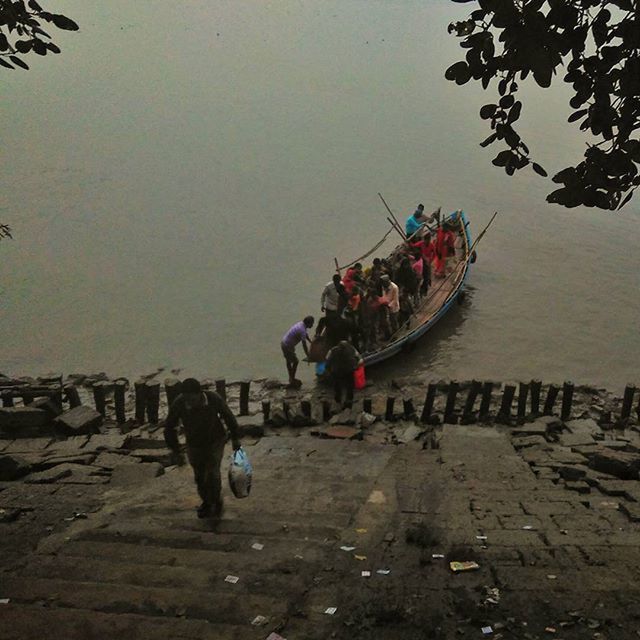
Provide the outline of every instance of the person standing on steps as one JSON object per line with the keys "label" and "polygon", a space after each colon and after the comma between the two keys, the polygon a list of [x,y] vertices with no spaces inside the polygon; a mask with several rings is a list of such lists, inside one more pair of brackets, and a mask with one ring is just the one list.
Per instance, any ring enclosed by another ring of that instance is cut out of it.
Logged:
{"label": "person standing on steps", "polygon": [[237,421],[224,399],[215,392],[202,390],[199,380],[188,378],[182,382],[182,393],[172,402],[164,427],[164,435],[167,446],[171,449],[174,463],[180,465],[185,463],[178,439],[177,427],[180,420],[183,424],[186,442],[187,457],[193,469],[197,489],[202,502],[197,512],[199,518],[222,515],[223,507],[221,475],[220,469],[228,430],[234,451],[241,448]]}
{"label": "person standing on steps", "polygon": [[296,355],[295,348],[301,342],[307,359],[309,356],[309,351],[307,343],[310,342],[308,331],[313,326],[314,322],[313,316],[306,316],[303,320],[296,323],[291,327],[283,337],[281,343],[282,352],[285,359],[289,378],[289,386],[296,388],[301,386],[301,381],[295,378],[299,361]]}

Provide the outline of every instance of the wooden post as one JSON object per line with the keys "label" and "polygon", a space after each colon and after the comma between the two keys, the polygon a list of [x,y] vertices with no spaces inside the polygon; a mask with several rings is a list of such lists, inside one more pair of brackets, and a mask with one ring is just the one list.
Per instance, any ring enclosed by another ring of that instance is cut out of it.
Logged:
{"label": "wooden post", "polygon": [[33,395],[29,394],[25,394],[21,396],[24,406],[28,406],[32,404],[34,400],[34,399]]}
{"label": "wooden post", "polygon": [[145,420],[147,387],[146,388],[146,383],[143,379],[139,379],[134,383],[135,395],[135,419],[138,424],[144,424]]}
{"label": "wooden post", "polygon": [[520,381],[519,386],[518,400],[517,411],[517,417],[523,420],[526,414],[526,407],[529,390],[529,384]]}
{"label": "wooden post", "polygon": [[447,397],[444,415],[444,423],[456,423],[457,421],[455,414],[455,403],[459,387],[459,383],[455,380],[451,380],[448,389]]}
{"label": "wooden post", "polygon": [[427,423],[431,420],[432,416],[434,402],[437,391],[437,385],[433,383],[429,383],[425,399],[425,403],[423,409],[420,419],[422,423]]}
{"label": "wooden post", "polygon": [[627,384],[624,392],[623,403],[620,418],[622,422],[627,421],[630,417],[633,401],[636,390],[635,386],[631,384]]}
{"label": "wooden post", "polygon": [[466,399],[463,411],[463,418],[469,420],[473,415],[473,411],[476,400],[480,392],[481,388],[481,382],[472,379],[471,385],[469,389],[468,395]]}
{"label": "wooden post", "polygon": [[482,395],[480,407],[479,412],[479,419],[484,420],[488,419],[490,415],[490,409],[492,398],[493,382],[489,381],[484,381],[482,388]]}
{"label": "wooden post", "polygon": [[215,384],[216,392],[220,395],[222,399],[226,401],[226,380],[224,379],[216,379]]}
{"label": "wooden post", "polygon": [[81,401],[79,395],[78,389],[73,384],[65,385],[64,390],[65,396],[68,401],[71,408],[74,408],[81,405]]}
{"label": "wooden post", "polygon": [[364,399],[363,400],[363,412],[370,414],[372,413],[372,399],[370,398],[366,398]]}
{"label": "wooden post", "polygon": [[125,395],[127,383],[123,380],[117,380],[114,384],[114,399],[116,418],[117,424],[123,424],[126,422],[125,401]]}
{"label": "wooden post", "polygon": [[331,402],[327,400],[323,400],[322,403],[322,419],[324,423],[325,423],[329,422],[331,415]]}
{"label": "wooden post", "polygon": [[392,421],[394,418],[394,409],[395,397],[388,396],[386,404],[385,417],[385,421]]}
{"label": "wooden post", "polygon": [[302,400],[300,404],[301,411],[302,415],[306,418],[311,418],[312,409],[310,400]]}
{"label": "wooden post", "polygon": [[2,397],[2,401],[3,407],[13,407],[14,405],[14,400],[12,395],[8,394],[3,394]]}
{"label": "wooden post", "polygon": [[270,408],[271,404],[270,401],[262,401],[262,404],[263,422],[266,423],[269,421],[270,415]]}
{"label": "wooden post", "polygon": [[403,418],[408,419],[415,415],[415,411],[412,399],[408,398],[409,399],[403,399]]}
{"label": "wooden post", "polygon": [[103,382],[99,381],[94,384],[92,388],[96,409],[103,417],[106,415],[106,391],[105,386]]}
{"label": "wooden post", "polygon": [[559,390],[557,386],[550,384],[548,389],[543,411],[543,415],[553,415],[553,409]]}
{"label": "wooden post", "polygon": [[152,424],[157,424],[159,420],[160,382],[156,380],[149,380],[146,384],[146,413],[148,422]]}
{"label": "wooden post", "polygon": [[530,384],[531,404],[531,414],[535,417],[539,415],[540,411],[540,398],[541,386],[542,384],[540,380],[532,380]]}
{"label": "wooden post", "polygon": [[563,392],[561,410],[561,420],[564,421],[569,420],[571,416],[573,394],[574,392],[574,385],[571,381],[566,381],[563,385]]}
{"label": "wooden post", "polygon": [[288,401],[284,400],[283,399],[282,407],[285,418],[287,423],[289,424],[291,423],[291,419],[290,408]]}
{"label": "wooden post", "polygon": [[507,385],[504,386],[504,390],[502,400],[497,419],[499,422],[508,423],[511,417],[511,409],[516,390],[515,385]]}
{"label": "wooden post", "polygon": [[182,382],[176,378],[166,378],[165,381],[165,392],[167,400],[168,407],[171,407],[174,401],[181,392]]}
{"label": "wooden post", "polygon": [[249,397],[250,387],[251,381],[247,380],[240,383],[239,410],[239,416],[245,416],[249,414]]}

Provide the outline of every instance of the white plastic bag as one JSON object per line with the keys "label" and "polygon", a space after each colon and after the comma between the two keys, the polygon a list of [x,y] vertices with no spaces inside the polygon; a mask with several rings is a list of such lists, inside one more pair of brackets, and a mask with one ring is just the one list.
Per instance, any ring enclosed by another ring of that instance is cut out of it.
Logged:
{"label": "white plastic bag", "polygon": [[231,464],[229,468],[228,477],[231,490],[236,498],[243,498],[248,497],[251,489],[252,479],[252,466],[244,450],[241,447],[232,454]]}

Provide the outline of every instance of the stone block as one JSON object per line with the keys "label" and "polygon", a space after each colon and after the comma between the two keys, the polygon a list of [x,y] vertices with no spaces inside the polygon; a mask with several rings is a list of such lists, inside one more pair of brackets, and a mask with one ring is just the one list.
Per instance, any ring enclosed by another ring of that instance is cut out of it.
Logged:
{"label": "stone block", "polygon": [[585,477],[587,473],[587,469],[583,467],[572,465],[563,465],[556,469],[557,473],[565,480],[572,481],[576,481],[581,479]]}
{"label": "stone block", "polygon": [[593,437],[602,433],[601,429],[594,419],[588,418],[586,419],[578,419],[569,421],[565,423],[565,427],[573,434],[578,434],[584,436],[589,435]]}
{"label": "stone block", "polygon": [[394,428],[394,434],[398,442],[403,443],[407,443],[416,440],[425,430],[420,428],[415,425],[411,425],[407,426],[403,426]]}
{"label": "stone block", "polygon": [[140,462],[140,458],[128,454],[108,452],[109,451],[102,451],[94,461],[94,465],[107,469],[112,469],[119,465],[126,464],[134,464]]}
{"label": "stone block", "polygon": [[30,406],[31,407],[43,410],[48,416],[49,420],[52,420],[63,413],[61,405],[50,397],[43,397],[35,400]]}
{"label": "stone block", "polygon": [[588,433],[583,432],[579,433],[563,432],[559,438],[559,443],[564,446],[573,448],[574,447],[589,445],[594,445],[596,440]]}
{"label": "stone block", "polygon": [[88,449],[97,451],[108,450],[116,450],[124,448],[128,444],[129,436],[118,432],[110,432],[108,433],[104,433],[91,435],[89,442],[84,446]]}
{"label": "stone block", "polygon": [[636,479],[639,477],[640,465],[640,454],[612,450],[602,447],[596,454],[592,456],[589,462],[589,466],[594,469],[600,471],[613,475],[624,480]]}
{"label": "stone block", "polygon": [[111,479],[111,484],[117,486],[134,486],[152,479],[164,473],[164,468],[160,463],[154,462],[149,463],[129,464],[123,464],[114,467]]}
{"label": "stone block", "polygon": [[[261,416],[242,416],[237,418],[240,437],[262,437],[264,434],[264,428]],[[311,426],[316,423],[312,419],[297,413],[292,420],[293,426]],[[296,423],[301,420],[301,424]]]}
{"label": "stone block", "polygon": [[165,466],[169,466],[171,463],[171,451],[166,447],[161,448],[151,449],[150,448],[136,449],[131,450],[131,455],[145,463],[153,462],[157,462]]}
{"label": "stone block", "polygon": [[0,481],[9,481],[16,480],[28,474],[31,468],[27,461],[23,458],[16,455],[5,454],[0,456]]}
{"label": "stone block", "polygon": [[97,433],[103,419],[101,414],[95,410],[87,406],[81,405],[65,412],[55,419],[55,423],[62,433],[71,435]]}
{"label": "stone block", "polygon": [[546,440],[543,436],[539,435],[533,435],[529,436],[517,436],[512,439],[512,444],[517,450],[533,446],[541,445],[543,446],[547,444]]}
{"label": "stone block", "polygon": [[46,484],[54,482],[72,474],[72,465],[64,464],[62,465],[56,465],[56,466],[46,470],[29,474],[25,481],[28,484]]}
{"label": "stone block", "polygon": [[353,427],[345,426],[331,426],[326,428],[312,431],[311,434],[324,438],[337,439],[362,439],[362,433],[360,430]]}
{"label": "stone block", "polygon": [[619,505],[619,510],[627,516],[631,522],[640,522],[640,504],[636,502],[621,502]]}
{"label": "stone block", "polygon": [[22,407],[4,407],[0,408],[0,428],[9,431],[18,431],[24,429],[37,429],[45,427],[49,425],[50,419],[46,411],[30,406],[24,406]]}
{"label": "stone block", "polygon": [[517,427],[511,430],[512,437],[537,436],[544,437],[549,430],[548,425],[544,422],[540,420],[536,420],[535,422]]}
{"label": "stone block", "polygon": [[565,488],[569,490],[575,491],[582,494],[590,493],[591,489],[588,483],[579,480],[577,481],[565,481]]}

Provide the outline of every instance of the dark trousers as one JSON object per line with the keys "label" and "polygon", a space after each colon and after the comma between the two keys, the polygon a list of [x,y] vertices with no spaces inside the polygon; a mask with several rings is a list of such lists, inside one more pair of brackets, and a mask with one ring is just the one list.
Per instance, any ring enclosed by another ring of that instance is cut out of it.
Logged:
{"label": "dark trousers", "polygon": [[221,502],[221,488],[222,488],[220,468],[224,452],[225,440],[223,439],[203,449],[198,449],[187,447],[187,453],[189,461],[193,469],[194,477],[199,495],[204,505],[213,506]]}
{"label": "dark trousers", "polygon": [[341,403],[343,391],[346,391],[346,402],[349,403],[353,401],[354,391],[354,385],[353,372],[349,372],[348,374],[334,375],[334,398],[337,403]]}

